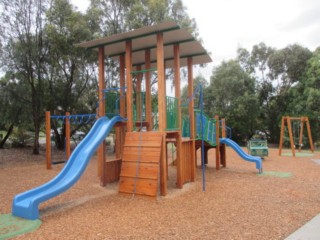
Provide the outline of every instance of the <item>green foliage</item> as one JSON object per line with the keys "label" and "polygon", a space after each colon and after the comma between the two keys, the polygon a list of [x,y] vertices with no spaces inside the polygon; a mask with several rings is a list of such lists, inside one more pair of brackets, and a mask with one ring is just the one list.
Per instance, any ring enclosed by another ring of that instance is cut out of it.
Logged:
{"label": "green foliage", "polygon": [[[24,1],[18,0],[4,0],[0,2],[1,14],[1,31],[0,38],[1,54],[1,71],[6,73],[5,77],[0,80],[0,116],[0,128],[6,131],[5,137],[1,140],[0,148],[15,128],[30,129],[34,134],[34,154],[39,152],[38,143],[40,131],[43,127],[45,110],[49,110],[54,114],[63,114],[67,111],[74,113],[90,113],[95,112],[97,105],[97,79],[96,75],[97,63],[97,57],[95,52],[76,47],[77,43],[108,35],[115,34],[172,19],[188,29],[197,36],[195,20],[190,19],[186,12],[181,0],[163,0],[159,1],[151,0],[140,1],[122,0],[91,0],[91,4],[85,14],[80,12],[67,0],[28,0]],[[119,78],[119,64],[113,60],[106,60],[106,87],[114,86]],[[63,135],[58,137],[63,140]],[[155,76],[153,82],[157,81]]]}
{"label": "green foliage", "polygon": [[258,121],[257,118],[260,115],[258,98],[255,94],[255,80],[247,73],[243,70],[237,61],[232,60],[228,62],[224,62],[218,67],[214,69],[210,85],[205,90],[205,111],[209,113],[209,115],[213,116],[217,114],[221,117],[225,118],[228,126],[231,126],[235,134],[234,136],[237,140],[241,141],[250,137],[257,128]]}
{"label": "green foliage", "polygon": [[12,143],[11,144],[12,147],[21,147],[19,148],[25,147],[29,145],[32,145],[33,141],[33,134],[28,132],[23,128],[15,128],[13,132],[12,137],[10,138]]}
{"label": "green foliage", "polygon": [[49,90],[50,94],[47,96],[49,100],[47,110],[56,111],[58,106],[63,113],[67,111],[74,112],[94,112],[96,99],[93,94],[96,90],[95,64],[96,56],[92,56],[92,52],[86,51],[85,49],[76,47],[75,44],[92,38],[92,34],[89,28],[89,24],[85,20],[87,19],[79,12],[75,12],[71,4],[66,0],[55,0],[47,13],[47,23],[45,29],[48,42],[48,61],[50,78],[48,78]]}
{"label": "green foliage", "polygon": [[280,79],[281,81],[281,85],[282,91],[288,89],[293,83],[301,81],[306,69],[308,60],[309,60],[312,54],[309,50],[300,46],[301,45],[293,44],[295,45],[290,45],[283,49],[274,52],[270,57],[268,61],[268,66],[270,70],[269,76],[271,80],[275,80]]}
{"label": "green foliage", "polygon": [[262,129],[267,129],[270,137],[269,141],[277,143],[279,139],[280,125],[281,117],[285,115],[294,116],[309,116],[310,121],[314,126],[313,131],[318,137],[317,122],[317,118],[318,114],[316,110],[319,105],[317,87],[313,84],[311,79],[316,79],[318,75],[316,70],[319,63],[315,56],[317,51],[312,54],[309,49],[303,47],[297,44],[289,45],[286,47],[278,50],[267,46],[263,43],[261,43],[252,47],[252,52],[242,48],[238,49],[238,60],[244,70],[256,79],[257,85],[256,93],[259,100],[260,110],[259,123]]}

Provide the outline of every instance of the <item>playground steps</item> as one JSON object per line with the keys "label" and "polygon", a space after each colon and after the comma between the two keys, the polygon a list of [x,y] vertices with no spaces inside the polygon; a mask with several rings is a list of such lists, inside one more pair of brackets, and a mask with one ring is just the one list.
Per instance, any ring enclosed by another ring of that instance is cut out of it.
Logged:
{"label": "playground steps", "polygon": [[156,196],[157,194],[159,170],[163,135],[158,132],[128,132],[125,137],[125,141],[122,162],[120,178],[119,191],[120,193],[139,194],[139,195]]}

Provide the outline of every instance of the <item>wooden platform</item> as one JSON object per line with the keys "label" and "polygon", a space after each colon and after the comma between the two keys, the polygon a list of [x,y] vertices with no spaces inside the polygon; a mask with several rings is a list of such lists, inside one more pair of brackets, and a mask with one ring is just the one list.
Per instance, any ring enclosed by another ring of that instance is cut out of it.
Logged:
{"label": "wooden platform", "polygon": [[161,133],[157,132],[127,132],[125,137],[124,150],[122,160],[121,172],[120,177],[119,192],[124,193],[137,194],[142,195],[153,196],[157,195],[160,158],[161,154],[162,141],[163,137]]}

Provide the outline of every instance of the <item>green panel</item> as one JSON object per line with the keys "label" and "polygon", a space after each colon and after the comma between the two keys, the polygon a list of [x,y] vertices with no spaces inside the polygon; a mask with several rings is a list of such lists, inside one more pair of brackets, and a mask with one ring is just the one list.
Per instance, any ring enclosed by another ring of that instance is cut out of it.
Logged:
{"label": "green panel", "polygon": [[269,172],[267,171],[262,172],[264,173],[256,174],[261,177],[266,176],[276,177],[283,178],[288,178],[293,176],[294,175],[290,172],[281,172],[269,171]]}
{"label": "green panel", "polygon": [[105,108],[106,116],[108,116],[110,118],[114,116],[119,114],[120,98],[120,94],[117,92],[106,92],[105,95]]}
{"label": "green panel", "polygon": [[166,110],[167,130],[176,130],[180,129],[177,127],[179,126],[178,121],[178,98],[171,97],[167,96],[166,99]]}
{"label": "green panel", "polygon": [[182,119],[182,137],[190,137],[190,121],[189,117],[185,116]]}
{"label": "green panel", "polygon": [[196,139],[198,140],[202,140],[202,134],[201,136],[202,130],[201,132],[201,127],[202,125],[203,133],[203,139],[208,143],[213,146],[216,146],[216,126],[215,128],[216,123],[216,119],[210,118],[205,115],[206,114],[201,114],[199,110],[195,110],[196,128]]}

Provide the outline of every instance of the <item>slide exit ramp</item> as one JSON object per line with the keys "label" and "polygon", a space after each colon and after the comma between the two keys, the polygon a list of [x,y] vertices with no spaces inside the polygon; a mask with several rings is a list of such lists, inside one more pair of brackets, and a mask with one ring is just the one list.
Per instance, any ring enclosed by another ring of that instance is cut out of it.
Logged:
{"label": "slide exit ramp", "polygon": [[39,209],[38,211],[39,204],[52,198],[64,192],[76,183],[86,168],[92,156],[98,147],[100,145],[116,123],[125,121],[125,119],[120,116],[116,116],[111,119],[104,117],[98,119],[93,126],[87,135],[75,149],[72,153],[67,163],[58,175],[50,181],[40,186],[15,196],[12,206],[12,215],[19,217],[34,220],[39,218]]}
{"label": "slide exit ramp", "polygon": [[220,138],[220,142],[221,144],[225,144],[229,146],[238,153],[239,156],[245,160],[250,162],[254,162],[256,165],[256,169],[260,172],[258,173],[262,173],[262,160],[260,157],[252,156],[243,151],[241,147],[235,142],[232,140],[228,138]]}

